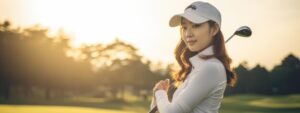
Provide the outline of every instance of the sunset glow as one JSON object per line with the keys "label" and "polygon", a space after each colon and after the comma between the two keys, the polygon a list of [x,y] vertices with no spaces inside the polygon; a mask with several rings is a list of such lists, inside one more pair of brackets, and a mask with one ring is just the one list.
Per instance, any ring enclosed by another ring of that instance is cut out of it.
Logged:
{"label": "sunset glow", "polygon": [[[170,28],[168,25],[169,18],[173,15],[182,12],[186,5],[191,3],[194,0],[180,1],[176,1],[168,0],[164,1],[158,0],[111,0],[107,1],[91,0],[0,0],[0,21],[10,20],[14,25],[24,27],[39,24],[50,29],[50,33],[55,33],[62,28],[73,40],[73,45],[78,46],[84,43],[91,44],[112,42],[115,38],[119,38],[137,47],[142,55],[154,61],[161,61],[165,63],[175,63],[173,51],[179,39],[179,33],[177,28]],[[230,36],[239,26],[246,25],[250,26],[253,30],[253,36],[249,39],[236,38],[227,44],[227,49],[233,60],[235,66],[246,60],[251,68],[258,63],[270,69],[275,65],[280,63],[280,60],[288,54],[293,53],[299,56],[300,52],[299,46],[300,38],[298,37],[300,28],[296,25],[300,25],[300,9],[296,4],[300,4],[298,0],[288,0],[282,4],[279,0],[266,0],[262,1],[258,0],[248,1],[230,0],[230,2],[226,1],[208,0],[221,10],[222,16],[222,30],[226,38]],[[243,4],[245,2],[248,4]]]}

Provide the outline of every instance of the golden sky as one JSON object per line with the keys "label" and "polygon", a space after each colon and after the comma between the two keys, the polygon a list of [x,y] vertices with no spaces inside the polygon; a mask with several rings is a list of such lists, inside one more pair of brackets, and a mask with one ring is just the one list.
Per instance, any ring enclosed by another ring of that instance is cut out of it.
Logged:
{"label": "golden sky", "polygon": [[[178,28],[172,28],[168,26],[168,22],[171,16],[178,13],[182,13],[185,7],[195,0],[102,0],[0,0],[0,21],[9,20],[16,26],[26,27],[40,24],[51,29],[54,34],[60,28],[64,29],[67,33],[73,37],[74,45],[78,45],[82,43],[109,43],[117,37],[125,41],[134,45],[139,49],[141,54],[154,61],[161,61],[165,63],[171,63],[175,62],[173,51],[179,39],[179,33]],[[247,61],[250,68],[259,63],[271,70],[274,65],[279,64],[284,57],[289,53],[293,53],[299,57],[300,55],[300,0],[204,0],[216,6],[220,11],[222,15],[222,25],[221,29],[227,39],[239,26],[247,25],[252,28],[253,34],[249,39],[236,37],[229,42],[226,46],[230,56],[233,60],[234,67],[243,61]]]}

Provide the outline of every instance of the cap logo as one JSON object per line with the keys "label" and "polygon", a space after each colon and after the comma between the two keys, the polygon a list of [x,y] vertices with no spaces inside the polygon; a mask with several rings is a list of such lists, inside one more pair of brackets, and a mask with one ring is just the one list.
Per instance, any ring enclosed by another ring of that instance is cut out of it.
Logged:
{"label": "cap logo", "polygon": [[193,10],[196,10],[196,6],[194,5],[190,5],[184,9],[186,10],[190,8]]}

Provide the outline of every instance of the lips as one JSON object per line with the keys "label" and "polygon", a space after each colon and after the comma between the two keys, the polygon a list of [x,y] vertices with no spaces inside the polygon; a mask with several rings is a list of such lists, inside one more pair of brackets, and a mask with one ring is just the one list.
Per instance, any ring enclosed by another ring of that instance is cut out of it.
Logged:
{"label": "lips", "polygon": [[190,45],[192,45],[196,43],[198,41],[196,40],[187,40],[187,43]]}

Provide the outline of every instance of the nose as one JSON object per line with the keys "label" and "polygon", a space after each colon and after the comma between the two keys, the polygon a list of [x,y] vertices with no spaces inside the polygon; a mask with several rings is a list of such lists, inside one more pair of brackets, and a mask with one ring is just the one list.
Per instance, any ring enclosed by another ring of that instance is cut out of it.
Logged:
{"label": "nose", "polygon": [[192,36],[192,32],[190,28],[187,28],[187,29],[185,33],[185,37],[187,38],[191,38]]}

